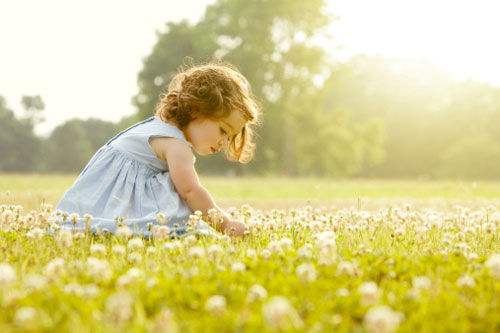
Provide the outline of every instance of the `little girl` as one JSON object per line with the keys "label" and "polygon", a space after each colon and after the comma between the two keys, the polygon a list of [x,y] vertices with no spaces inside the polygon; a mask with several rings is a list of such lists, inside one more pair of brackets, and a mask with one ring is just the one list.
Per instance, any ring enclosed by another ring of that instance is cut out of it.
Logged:
{"label": "little girl", "polygon": [[[153,226],[165,223],[173,236],[186,234],[188,220],[193,211],[201,211],[204,217],[209,213],[218,213],[219,223],[211,223],[211,227],[201,222],[197,227],[213,233],[212,227],[233,236],[242,236],[246,230],[244,224],[234,221],[217,206],[208,191],[201,185],[194,167],[195,159],[192,150],[201,155],[213,154],[223,150],[227,159],[246,163],[253,157],[254,149],[252,126],[259,122],[260,110],[251,92],[249,83],[238,70],[229,65],[212,63],[193,67],[180,72],[172,78],[166,93],[160,95],[160,100],[155,109],[155,115],[126,129],[115,136],[99,149],[86,166],[70,189],[64,195],[56,207],[61,211],[72,214],[70,219],[66,218],[61,222],[65,228],[90,228],[94,231],[105,230],[115,233],[118,224],[127,225],[133,233],[149,236]],[[212,219],[203,218],[206,222]]]}

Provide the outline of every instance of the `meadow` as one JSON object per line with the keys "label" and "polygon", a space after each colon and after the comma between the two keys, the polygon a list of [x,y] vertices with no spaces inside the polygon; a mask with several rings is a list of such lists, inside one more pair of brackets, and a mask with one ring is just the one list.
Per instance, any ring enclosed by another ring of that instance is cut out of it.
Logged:
{"label": "meadow", "polygon": [[[4,174],[0,179],[0,331],[149,332],[271,332],[275,331],[338,332],[500,332],[500,244],[498,230],[500,223],[500,182],[436,181],[336,180],[309,178],[236,178],[202,177],[203,182],[220,204],[231,216],[248,224],[250,234],[241,239],[202,236],[195,233],[179,239],[169,238],[167,233],[158,232],[153,239],[134,237],[124,225],[117,236],[58,230],[54,206],[64,191],[75,179],[74,175],[28,175]],[[199,218],[194,214],[189,223],[195,226]]]}

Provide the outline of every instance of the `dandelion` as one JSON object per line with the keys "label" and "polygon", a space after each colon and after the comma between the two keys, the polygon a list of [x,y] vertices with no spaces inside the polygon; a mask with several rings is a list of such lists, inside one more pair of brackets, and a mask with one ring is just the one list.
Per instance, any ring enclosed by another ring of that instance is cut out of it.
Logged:
{"label": "dandelion", "polygon": [[266,324],[272,328],[277,329],[283,330],[292,328],[299,329],[303,327],[303,322],[297,312],[291,304],[287,298],[280,296],[275,296],[270,299],[262,308],[263,314]]}
{"label": "dandelion", "polygon": [[6,263],[1,263],[0,266],[0,285],[7,285],[13,283],[16,279],[16,273],[14,269],[10,264]]}
{"label": "dandelion", "polygon": [[132,267],[123,275],[118,278],[117,282],[117,286],[120,287],[126,287],[135,283],[140,280],[144,277],[144,275],[143,271],[137,268],[133,267]]}
{"label": "dandelion", "polygon": [[339,288],[336,292],[336,296],[341,297],[348,297],[350,294],[349,290],[345,288]]}
{"label": "dandelion", "polygon": [[77,213],[71,213],[69,216],[69,221],[74,225],[76,225],[78,221],[79,217],[79,214]]}
{"label": "dandelion", "polygon": [[365,315],[364,318],[364,326],[367,331],[371,333],[390,333],[395,331],[398,327],[404,316],[401,313],[393,311],[390,307],[383,305],[371,308]]}
{"label": "dandelion", "polygon": [[413,277],[412,282],[413,289],[418,290],[416,291],[427,290],[431,288],[431,280],[426,276],[415,276],[417,277]]}
{"label": "dandelion", "polygon": [[246,265],[244,263],[240,262],[236,262],[231,265],[231,270],[234,272],[244,272],[246,269]]}
{"label": "dandelion", "polygon": [[254,284],[256,285],[251,286],[248,291],[247,300],[249,302],[253,302],[257,300],[261,300],[267,297],[268,294],[266,289],[262,286],[258,284]]}
{"label": "dandelion", "polygon": [[300,265],[296,268],[296,274],[300,280],[304,283],[315,281],[317,277],[317,273],[315,268],[313,264],[309,263],[305,263]]}
{"label": "dandelion", "polygon": [[152,234],[153,238],[158,239],[167,239],[170,235],[170,228],[164,225],[159,225],[161,226],[153,226],[152,230]]}
{"label": "dandelion", "polygon": [[358,289],[358,291],[361,297],[361,304],[366,306],[367,305],[373,304],[377,302],[379,298],[380,294],[379,288],[378,287],[376,283],[372,281],[368,282],[366,282],[360,285]]}
{"label": "dandelion", "polygon": [[485,263],[485,266],[489,271],[492,277],[496,279],[500,279],[500,253],[495,253],[491,255]]}
{"label": "dandelion", "polygon": [[45,234],[45,232],[43,229],[36,227],[27,232],[26,235],[29,238],[38,239],[42,238]]}
{"label": "dandelion", "polygon": [[212,296],[206,301],[205,306],[205,310],[209,312],[214,315],[218,316],[223,315],[226,311],[226,300],[224,296],[220,295],[215,295],[213,296]]}
{"label": "dandelion", "polygon": [[44,276],[37,274],[31,274],[25,277],[24,284],[27,289],[33,291],[39,291],[43,289],[44,289],[47,284],[47,280]]}
{"label": "dandelion", "polygon": [[344,274],[350,276],[355,276],[359,275],[359,270],[356,264],[348,261],[342,261],[338,264],[337,269],[337,275],[341,275]]}

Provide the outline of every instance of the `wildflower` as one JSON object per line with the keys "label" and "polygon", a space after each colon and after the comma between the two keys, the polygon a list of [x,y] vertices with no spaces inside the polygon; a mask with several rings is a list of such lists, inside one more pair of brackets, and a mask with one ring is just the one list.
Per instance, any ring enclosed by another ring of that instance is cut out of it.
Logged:
{"label": "wildflower", "polygon": [[156,214],[156,221],[161,225],[167,224],[168,221],[166,215],[164,213],[160,212]]}
{"label": "wildflower", "polygon": [[92,244],[90,248],[90,253],[94,255],[98,254],[102,255],[106,254],[106,247],[102,244]]}
{"label": "wildflower", "polygon": [[379,288],[375,282],[369,281],[371,282],[366,282],[360,285],[358,289],[359,294],[360,292],[361,298],[361,304],[366,305],[374,304],[378,301],[380,294]]}
{"label": "wildflower", "polygon": [[112,273],[108,262],[105,260],[98,259],[94,257],[89,257],[87,260],[87,274],[92,278],[97,281],[108,281],[111,277]]}
{"label": "wildflower", "polygon": [[313,264],[307,263],[306,263],[299,265],[296,269],[296,274],[300,280],[304,283],[315,281],[317,277],[317,273],[315,268]]}
{"label": "wildflower", "polygon": [[404,316],[401,313],[393,311],[390,307],[382,305],[371,308],[364,316],[364,326],[367,331],[371,333],[387,333],[394,332],[398,327]]}
{"label": "wildflower", "polygon": [[130,253],[127,258],[129,262],[135,264],[141,262],[142,258],[142,255],[140,253],[133,251],[135,252]]}
{"label": "wildflower", "polygon": [[27,232],[26,235],[29,238],[39,239],[43,237],[45,235],[45,231],[43,229],[36,227]]}
{"label": "wildflower", "polygon": [[338,264],[337,269],[337,275],[341,275],[344,274],[350,276],[355,276],[360,274],[359,269],[355,263],[353,263],[346,261],[342,261]]}
{"label": "wildflower", "polygon": [[152,255],[156,253],[156,248],[154,246],[150,246],[146,249],[146,253],[149,255]]}
{"label": "wildflower", "polygon": [[171,241],[173,242],[168,242],[164,243],[163,248],[168,251],[172,251],[181,247],[181,243],[178,241]]}
{"label": "wildflower", "polygon": [[430,289],[431,285],[431,280],[426,276],[417,276],[412,278],[412,285],[414,289],[419,291],[421,290],[425,290]]}
{"label": "wildflower", "polygon": [[293,243],[291,239],[287,238],[283,238],[278,241],[278,243],[279,245],[282,250],[288,250],[292,248],[293,247]]}
{"label": "wildflower", "polygon": [[1,263],[0,266],[0,286],[6,285],[12,283],[16,280],[16,273],[14,269],[10,264],[6,263]]}
{"label": "wildflower", "polygon": [[77,213],[72,213],[69,215],[69,219],[72,224],[75,225],[77,224],[79,218],[79,214]]}
{"label": "wildflower", "polygon": [[169,237],[170,233],[170,228],[165,225],[162,225],[158,226],[153,226],[152,231],[153,238],[158,239],[165,239]]}
{"label": "wildflower", "polygon": [[141,249],[144,247],[144,243],[143,243],[142,239],[138,238],[134,238],[128,241],[128,248],[131,250]]}
{"label": "wildflower", "polygon": [[340,288],[336,291],[336,295],[339,297],[348,297],[350,293],[348,289],[344,288]]}
{"label": "wildflower", "polygon": [[128,292],[120,291],[113,294],[107,298],[105,308],[106,313],[112,322],[117,324],[121,324],[128,321],[132,318],[133,314],[133,298]]}
{"label": "wildflower", "polygon": [[290,303],[287,298],[280,296],[275,296],[270,299],[262,308],[264,318],[266,323],[272,328],[279,329],[283,330],[291,328],[299,329],[303,326],[303,322],[297,312],[294,308]]}
{"label": "wildflower", "polygon": [[115,232],[116,236],[123,239],[127,239],[131,237],[132,236],[132,232],[128,226],[124,225],[117,227]]}
{"label": "wildflower", "polygon": [[254,301],[263,299],[267,297],[267,290],[262,286],[258,284],[254,284],[256,285],[251,286],[248,291],[247,300],[249,302],[254,302]]}
{"label": "wildflower", "polygon": [[58,231],[56,238],[57,243],[62,247],[70,247],[72,244],[73,240],[73,236],[71,231],[69,230],[63,230],[65,229]]}
{"label": "wildflower", "polygon": [[246,251],[246,256],[250,258],[255,258],[257,254],[256,250],[252,248],[248,248]]}
{"label": "wildflower", "polygon": [[32,307],[25,306],[20,308],[16,311],[16,312],[14,316],[14,321],[16,325],[26,329],[33,329],[36,324],[37,310]]}
{"label": "wildflower", "polygon": [[246,267],[244,263],[240,262],[236,262],[231,265],[231,270],[234,272],[242,272],[246,270]]}
{"label": "wildflower", "polygon": [[189,252],[189,256],[193,257],[194,258],[200,258],[205,256],[205,249],[199,246],[194,246],[190,248]]}
{"label": "wildflower", "polygon": [[30,290],[33,291],[38,291],[44,289],[47,283],[47,279],[44,276],[36,274],[31,274],[27,276],[26,277],[24,283],[25,287]]}
{"label": "wildflower", "polygon": [[56,279],[60,277],[64,272],[65,270],[65,266],[64,268],[65,263],[64,259],[58,257],[52,260],[45,266],[44,270],[44,274],[47,278],[52,279]]}
{"label": "wildflower", "polygon": [[122,255],[126,253],[126,248],[122,245],[117,244],[112,247],[112,252],[116,255]]}
{"label": "wildflower", "polygon": [[217,244],[213,244],[209,246],[207,250],[207,255],[208,253],[209,258],[214,259],[220,255],[223,251],[221,246]]}
{"label": "wildflower", "polygon": [[312,257],[312,252],[311,245],[309,244],[305,244],[305,245],[298,249],[297,253],[299,258],[306,259],[311,259]]}
{"label": "wildflower", "polygon": [[164,332],[175,333],[179,331],[178,325],[173,316],[172,312],[168,309],[163,309],[155,316],[154,325],[152,331],[155,332]]}
{"label": "wildflower", "polygon": [[117,286],[120,287],[125,287],[130,285],[136,282],[144,277],[144,275],[143,271],[137,268],[133,267],[132,267],[124,274],[118,278],[117,282]]}
{"label": "wildflower", "polygon": [[491,255],[485,263],[485,266],[489,271],[492,277],[496,279],[500,279],[500,253],[495,253]]}
{"label": "wildflower", "polygon": [[462,288],[464,287],[471,288],[475,287],[475,279],[468,275],[462,275],[458,280],[457,278],[456,284],[457,286]]}
{"label": "wildflower", "polygon": [[215,296],[211,296],[206,302],[205,305],[205,309],[209,312],[214,315],[219,316],[225,313],[226,309],[226,300],[224,296],[220,295],[213,295]]}

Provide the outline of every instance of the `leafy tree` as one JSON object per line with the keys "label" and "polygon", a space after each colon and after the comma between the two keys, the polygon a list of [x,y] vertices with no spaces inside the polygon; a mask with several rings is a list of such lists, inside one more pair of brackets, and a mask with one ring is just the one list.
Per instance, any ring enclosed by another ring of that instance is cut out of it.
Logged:
{"label": "leafy tree", "polygon": [[7,107],[7,103],[4,97],[0,96],[0,171],[17,172],[35,171],[38,167],[38,160],[40,149],[40,139],[36,137],[33,131],[33,126],[30,119],[17,119],[13,111]]}

